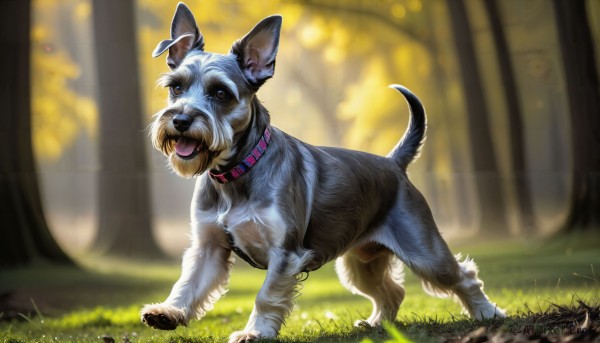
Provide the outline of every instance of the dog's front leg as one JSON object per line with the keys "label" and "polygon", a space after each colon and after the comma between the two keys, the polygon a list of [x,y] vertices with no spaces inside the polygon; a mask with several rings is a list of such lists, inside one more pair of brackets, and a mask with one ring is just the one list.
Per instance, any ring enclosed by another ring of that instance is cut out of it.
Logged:
{"label": "dog's front leg", "polygon": [[232,264],[230,250],[223,231],[216,226],[199,227],[191,247],[185,253],[183,257],[181,278],[174,285],[170,294],[163,303],[146,305],[141,312],[143,322],[154,328],[165,330],[173,330],[179,325],[186,325],[191,318],[204,316],[205,312],[211,309],[213,304],[224,293],[229,277],[229,272]]}
{"label": "dog's front leg", "polygon": [[262,338],[275,338],[284,320],[290,313],[294,304],[294,296],[296,292],[298,281],[297,276],[302,269],[298,266],[287,252],[278,248],[272,248],[269,252],[269,259],[268,268],[265,280],[255,300],[254,308],[250,316],[248,323],[243,331],[234,332],[230,337],[229,343],[247,342]]}

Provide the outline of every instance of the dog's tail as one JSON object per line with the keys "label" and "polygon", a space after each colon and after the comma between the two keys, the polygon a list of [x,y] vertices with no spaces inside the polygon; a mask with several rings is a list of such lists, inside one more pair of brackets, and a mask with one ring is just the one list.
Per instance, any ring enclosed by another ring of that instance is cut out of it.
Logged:
{"label": "dog's tail", "polygon": [[410,108],[410,115],[408,127],[400,141],[388,155],[388,157],[394,159],[405,171],[409,163],[419,157],[421,148],[425,140],[426,134],[427,122],[425,110],[419,99],[408,89],[400,85],[394,84],[389,87],[395,89],[403,94]]}

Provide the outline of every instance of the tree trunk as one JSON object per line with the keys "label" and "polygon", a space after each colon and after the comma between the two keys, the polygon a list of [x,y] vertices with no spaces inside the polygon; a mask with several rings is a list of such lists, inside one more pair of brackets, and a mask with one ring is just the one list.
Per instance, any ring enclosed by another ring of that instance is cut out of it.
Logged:
{"label": "tree trunk", "polygon": [[30,87],[30,0],[5,0],[0,3],[0,43],[4,51],[0,56],[0,101],[2,108],[0,115],[0,227],[2,227],[2,239],[0,239],[0,267],[15,266],[28,264],[38,259],[65,264],[72,264],[71,260],[56,243],[51,235],[44,217],[40,196],[32,147],[31,130]]}
{"label": "tree trunk", "polygon": [[[474,200],[469,196],[468,185],[463,178],[456,175],[464,174],[465,162],[465,156],[459,152],[459,146],[453,138],[453,116],[461,115],[449,113],[448,109],[452,107],[447,90],[450,84],[444,65],[440,61],[439,55],[441,57],[439,38],[435,37],[423,43],[429,46],[429,50],[432,57],[432,71],[433,85],[440,96],[437,109],[433,108],[436,113],[436,126],[446,131],[445,134],[438,131],[438,135],[443,136],[443,144],[447,146],[447,150],[451,170],[454,171],[447,183],[453,186],[444,186],[444,188],[448,187],[452,193],[444,202],[444,206],[449,207],[449,211],[453,214],[453,221],[456,226],[462,229],[467,228],[473,221],[473,206],[470,206]],[[441,15],[431,10],[435,7],[429,5],[426,14],[426,20],[431,23],[433,32],[440,30],[447,31],[447,27],[441,27],[435,15]],[[431,105],[428,109],[428,113],[431,113]],[[428,134],[429,141],[430,134]]]}
{"label": "tree trunk", "polygon": [[494,150],[480,74],[472,40],[472,34],[463,0],[449,0],[448,6],[454,39],[455,41],[467,110],[467,118],[475,181],[480,206],[481,234],[489,236],[502,236],[508,233],[504,196],[495,152]]}
{"label": "tree trunk", "polygon": [[563,227],[563,231],[596,230],[600,228],[600,102],[598,70],[595,63],[594,46],[588,22],[584,0],[554,0],[554,9],[561,52],[566,81],[566,90],[568,98],[571,122],[572,152],[572,193],[570,203],[569,214]]}
{"label": "tree trunk", "polygon": [[111,0],[93,1],[93,13],[98,82],[98,97],[100,113],[99,140],[101,169],[99,173],[99,220],[98,233],[94,246],[97,253],[140,258],[164,256],[153,238],[151,219],[148,168],[145,145],[147,138],[142,112],[140,97],[135,27],[134,1]]}
{"label": "tree trunk", "polygon": [[511,164],[516,192],[517,207],[521,220],[520,233],[528,235],[535,233],[535,218],[531,194],[529,185],[527,181],[528,171],[525,154],[525,139],[520,102],[517,90],[517,84],[514,77],[514,71],[508,47],[502,26],[497,1],[495,0],[485,0],[484,4],[488,16],[496,50],[507,109],[508,122],[509,128],[509,141]]}

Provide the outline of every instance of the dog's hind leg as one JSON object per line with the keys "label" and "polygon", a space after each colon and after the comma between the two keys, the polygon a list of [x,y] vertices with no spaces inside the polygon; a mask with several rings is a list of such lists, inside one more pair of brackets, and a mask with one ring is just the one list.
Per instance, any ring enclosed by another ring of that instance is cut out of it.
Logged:
{"label": "dog's hind leg", "polygon": [[384,245],[394,252],[413,272],[423,280],[425,290],[430,293],[442,296],[447,295],[456,295],[463,307],[472,318],[483,319],[497,317],[505,317],[504,311],[491,302],[483,291],[483,282],[477,277],[478,269],[472,260],[459,261],[451,253],[446,243],[439,233],[429,208],[422,195],[408,182],[398,199],[396,206],[390,213],[385,224],[376,232],[374,240]]}
{"label": "dog's hind leg", "polygon": [[232,264],[231,253],[223,231],[217,227],[199,229],[199,236],[195,238],[191,247],[184,253],[182,265],[182,274],[173,287],[171,293],[163,303],[146,305],[141,312],[142,321],[152,327],[164,330],[173,330],[179,325],[187,325],[190,319],[203,316],[206,312],[212,308],[213,304],[225,291],[225,287],[228,281],[230,268]]}
{"label": "dog's hind leg", "polygon": [[380,326],[384,320],[391,321],[395,320],[398,310],[404,298],[405,292],[403,286],[403,272],[401,263],[390,250],[381,245],[374,243],[368,243],[351,250],[336,260],[336,271],[343,285],[354,294],[362,295],[371,301],[373,305],[373,311],[369,318],[364,321],[358,321],[355,325],[367,324],[371,326]]}

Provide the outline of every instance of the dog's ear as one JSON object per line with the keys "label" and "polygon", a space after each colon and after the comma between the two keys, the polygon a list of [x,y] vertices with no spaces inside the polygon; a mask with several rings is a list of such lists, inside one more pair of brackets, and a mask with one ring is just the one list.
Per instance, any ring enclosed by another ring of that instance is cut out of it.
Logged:
{"label": "dog's ear", "polygon": [[177,68],[181,63],[187,53],[191,50],[204,50],[204,39],[198,28],[194,17],[191,11],[185,4],[180,2],[177,6],[171,25],[171,39],[164,40],[159,43],[153,52],[151,56],[156,57],[168,50],[167,64],[172,70]]}
{"label": "dog's ear", "polygon": [[259,23],[247,34],[242,38],[234,43],[230,52],[237,56],[238,63],[248,81],[257,88],[261,86],[265,81],[273,76],[274,72],[276,55],[278,48],[282,19],[278,14],[264,19]]}

